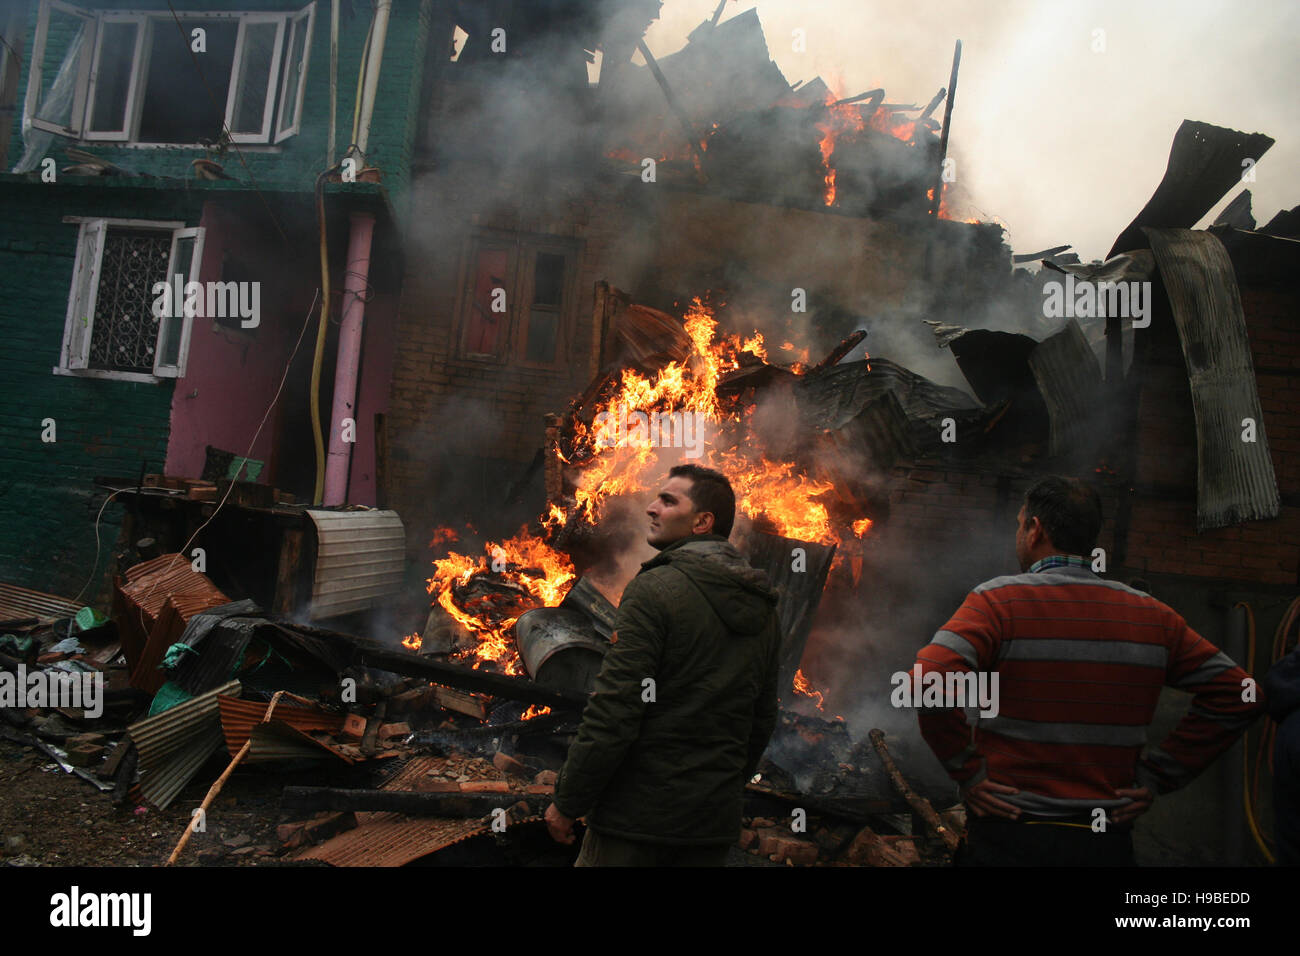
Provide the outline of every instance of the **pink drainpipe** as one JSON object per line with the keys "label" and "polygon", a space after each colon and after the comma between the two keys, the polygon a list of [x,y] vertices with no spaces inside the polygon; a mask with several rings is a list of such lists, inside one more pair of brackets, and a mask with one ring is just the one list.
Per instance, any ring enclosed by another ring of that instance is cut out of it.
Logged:
{"label": "pink drainpipe", "polygon": [[355,420],[363,334],[364,311],[375,217],[371,213],[355,212],[351,215],[351,225],[344,290],[344,312],[339,334],[323,501],[325,506],[345,504],[353,443],[344,441],[343,419],[353,418],[352,438],[360,440],[371,431]]}

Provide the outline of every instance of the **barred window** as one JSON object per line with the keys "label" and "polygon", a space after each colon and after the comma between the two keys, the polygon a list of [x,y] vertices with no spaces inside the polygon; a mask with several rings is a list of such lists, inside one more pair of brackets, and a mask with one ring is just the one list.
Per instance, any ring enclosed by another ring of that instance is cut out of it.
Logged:
{"label": "barred window", "polygon": [[153,373],[160,320],[150,311],[154,296],[151,291],[157,282],[167,282],[171,245],[170,233],[150,230],[111,228],[107,232],[100,273],[88,367],[101,370]]}
{"label": "barred window", "polygon": [[[93,219],[81,223],[60,363],[55,372],[141,380],[184,376],[192,318],[168,303],[182,299],[178,293],[192,280],[196,280],[202,253],[202,228],[186,228],[183,223]],[[159,296],[160,283],[167,286],[165,299]]]}

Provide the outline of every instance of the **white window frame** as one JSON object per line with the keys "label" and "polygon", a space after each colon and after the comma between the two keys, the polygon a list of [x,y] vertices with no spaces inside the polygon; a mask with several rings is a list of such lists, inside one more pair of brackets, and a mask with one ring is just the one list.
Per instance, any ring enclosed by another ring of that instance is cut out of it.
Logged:
{"label": "white window frame", "polygon": [[[96,23],[92,63],[85,100],[85,110],[81,125],[81,138],[90,141],[129,141],[138,127],[139,115],[143,99],[143,76],[147,73],[149,44],[152,38],[152,18],[142,14],[105,12],[99,15]],[[138,24],[127,96],[123,117],[123,128],[115,131],[94,131],[90,129],[96,92],[106,23],[131,22]]]}
{"label": "white window frame", "polygon": [[[24,128],[31,127],[85,142],[112,142],[135,145],[199,148],[201,144],[140,142],[138,135],[155,20],[168,18],[168,10],[94,10],[57,0],[41,0],[29,68],[23,120]],[[236,82],[245,50],[246,31],[249,25],[273,23],[277,26],[275,46],[267,80],[267,90],[262,113],[262,129],[257,133],[231,134],[234,143],[270,146],[300,132],[316,5],[316,0],[288,12],[179,10],[182,19],[236,19],[238,28],[223,122],[229,130],[238,92]],[[40,83],[52,9],[80,19],[87,25],[85,45],[80,58],[68,126],[61,126],[35,117],[40,104]],[[91,132],[88,127],[92,113],[104,22],[139,22],[123,130]],[[292,48],[284,43],[287,35],[291,44],[300,28],[306,33],[296,96],[290,105],[279,101],[292,61]]]}
{"label": "white window frame", "polygon": [[[281,96],[276,119],[276,132],[272,142],[277,144],[289,137],[299,133],[310,58],[316,3],[312,2],[302,10],[290,17],[290,30],[287,43],[283,46],[286,53],[283,72],[280,83]],[[304,32],[303,53],[297,68],[298,78],[296,93],[292,105],[282,92],[287,91],[290,72],[294,69],[293,51],[300,31]],[[286,106],[292,109],[291,123],[286,124]]]}
{"label": "white window frame", "polygon": [[[288,14],[256,14],[240,15],[235,49],[231,69],[231,76],[225,113],[225,128],[230,131],[230,141],[237,143],[270,143],[275,119],[275,102],[279,86],[281,62]],[[259,133],[235,133],[232,127],[235,106],[238,96],[238,80],[246,47],[247,31],[250,26],[260,26],[268,23],[276,25],[276,37],[267,79],[267,87],[262,110],[262,125]]]}
{"label": "white window frame", "polygon": [[185,281],[197,281],[202,260],[205,231],[203,227],[189,227],[184,222],[147,220],[67,217],[64,222],[80,223],[72,284],[70,290],[59,364],[52,369],[53,374],[150,383],[185,376],[194,316],[182,317],[181,338],[176,365],[162,364],[161,344],[165,325],[160,319],[154,353],[155,363],[152,373],[88,368],[104,246],[108,230],[113,227],[143,229],[170,232],[172,240],[167,272],[168,282],[175,273],[179,241],[188,238],[195,240]]}
{"label": "white window frame", "polygon": [[[56,0],[42,0],[38,13],[37,24],[29,66],[28,84],[24,104],[24,126],[65,136],[80,137],[87,100],[87,94],[91,65],[98,40],[98,19],[93,12]],[[50,10],[55,10],[82,19],[87,25],[86,43],[81,56],[68,126],[63,126],[37,118],[36,113],[40,105],[40,83],[48,34]]]}

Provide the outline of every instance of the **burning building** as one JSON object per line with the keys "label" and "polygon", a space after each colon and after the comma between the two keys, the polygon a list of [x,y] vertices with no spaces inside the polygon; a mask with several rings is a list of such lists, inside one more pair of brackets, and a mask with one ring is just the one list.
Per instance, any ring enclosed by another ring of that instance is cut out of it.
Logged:
{"label": "burning building", "polygon": [[[915,789],[949,807],[956,791],[918,738],[913,713],[888,706],[890,685],[975,583],[1013,564],[1012,529],[1024,488],[1049,471],[1088,477],[1101,488],[1106,510],[1099,569],[1158,595],[1242,663],[1252,664],[1245,603],[1264,632],[1282,620],[1297,571],[1295,211],[1257,228],[1242,204],[1210,231],[1192,229],[1271,139],[1193,123],[1177,135],[1167,180],[1102,263],[1082,263],[1061,247],[1014,258],[1000,223],[968,220],[944,175],[961,58],[934,66],[947,85],[923,103],[894,102],[885,90],[834,90],[819,78],[790,83],[772,60],[755,10],[702,22],[680,51],[656,60],[642,39],[659,3],[421,3],[393,13],[386,38],[344,37],[337,69],[375,78],[355,91],[362,181],[343,176],[341,141],[324,130],[347,121],[320,69],[331,46],[314,4],[276,18],[279,68],[264,105],[262,139],[143,153],[141,136],[171,115],[150,100],[147,57],[123,60],[146,86],[97,112],[77,44],[134,38],[142,52],[161,34],[162,13],[68,13],[66,4],[33,4],[34,117],[96,152],[58,175],[59,213],[44,209],[37,138],[13,137],[6,195],[56,246],[65,267],[36,307],[63,318],[62,337],[31,339],[35,352],[108,349],[115,317],[78,331],[78,263],[167,231],[195,275],[213,281],[276,277],[260,340],[228,323],[190,325],[176,376],[97,360],[41,377],[38,398],[107,417],[114,440],[80,445],[114,494],[132,502],[119,552],[154,530],[175,551],[191,533],[215,558],[208,602],[251,597],[282,623],[324,620],[392,638],[387,648],[295,631],[288,644],[330,666],[359,659],[424,685],[366,689],[497,725],[548,727],[562,739],[606,648],[621,590],[647,556],[640,511],[670,465],[691,460],[723,470],[738,491],[737,546],[781,588],[783,721],[764,767],[770,801],[801,794],[860,823],[862,808],[899,809],[865,742],[882,727]],[[215,487],[154,500],[130,477],[142,456],[172,473],[227,472],[229,453],[285,388],[292,395],[252,445],[265,498],[238,499],[209,530]],[[1151,857],[1189,863],[1242,857],[1242,830],[1222,809],[1241,802],[1234,766],[1185,797],[1205,805],[1196,858],[1167,855],[1191,817],[1153,812]],[[1045,307],[1051,283],[1146,282],[1141,320],[1089,310],[1067,319]],[[200,607],[168,597],[148,604],[157,628],[130,632],[133,678],[157,690],[156,662]],[[248,151],[248,181],[174,179],[235,144]],[[66,587],[10,542],[6,553],[26,584]],[[47,519],[86,495],[69,485],[32,512]],[[318,360],[299,352],[303,315],[317,318]],[[260,20],[233,13],[230,60]],[[334,408],[328,431],[309,424],[311,394]],[[36,254],[15,239],[5,249],[17,268]],[[113,418],[109,387],[137,402]],[[60,80],[82,98],[53,103]],[[279,232],[312,240],[287,253]],[[8,357],[33,382],[32,356]],[[127,581],[142,607],[154,587]],[[26,329],[11,307],[6,328]]]}

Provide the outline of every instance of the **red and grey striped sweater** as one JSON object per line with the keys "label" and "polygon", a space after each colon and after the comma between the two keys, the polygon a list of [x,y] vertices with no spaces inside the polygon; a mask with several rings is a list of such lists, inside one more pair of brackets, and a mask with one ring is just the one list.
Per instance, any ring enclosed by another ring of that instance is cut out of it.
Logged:
{"label": "red and grey striped sweater", "polygon": [[[921,734],[962,790],[986,778],[1018,789],[1020,793],[1002,797],[1030,816],[1060,817],[1128,803],[1115,790],[1143,785],[1160,794],[1181,787],[1227,749],[1262,711],[1262,703],[1243,701],[1246,673],[1161,601],[1120,583],[1098,578],[1081,558],[1056,556],[1038,563],[1027,573],[996,578],[976,587],[916,660],[923,672],[997,672],[999,697],[996,716],[977,718],[972,728],[961,709],[919,710]],[[1141,754],[1161,689],[1165,684],[1195,694],[1189,712],[1160,746]]]}

